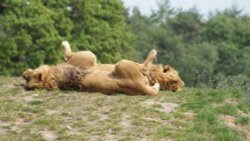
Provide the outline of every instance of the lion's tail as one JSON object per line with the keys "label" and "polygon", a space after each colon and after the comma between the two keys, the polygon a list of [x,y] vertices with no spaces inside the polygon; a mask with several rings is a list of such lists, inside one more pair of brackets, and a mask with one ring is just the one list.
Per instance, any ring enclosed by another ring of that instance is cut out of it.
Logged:
{"label": "lion's tail", "polygon": [[70,45],[68,41],[64,41],[63,40],[62,45],[64,48],[64,60],[67,61],[70,57],[71,59],[72,53],[72,51]]}

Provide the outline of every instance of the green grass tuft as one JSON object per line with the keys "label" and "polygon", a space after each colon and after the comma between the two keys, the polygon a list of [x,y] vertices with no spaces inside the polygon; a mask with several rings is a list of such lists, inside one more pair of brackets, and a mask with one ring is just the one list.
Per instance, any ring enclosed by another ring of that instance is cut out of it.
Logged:
{"label": "green grass tuft", "polygon": [[226,103],[227,104],[225,104],[221,106],[219,106],[216,108],[218,113],[222,114],[227,115],[237,116],[238,114],[237,109],[234,105]]}
{"label": "green grass tuft", "polygon": [[249,126],[250,124],[250,118],[245,116],[241,116],[237,118],[235,122],[237,124],[239,124],[245,126]]}

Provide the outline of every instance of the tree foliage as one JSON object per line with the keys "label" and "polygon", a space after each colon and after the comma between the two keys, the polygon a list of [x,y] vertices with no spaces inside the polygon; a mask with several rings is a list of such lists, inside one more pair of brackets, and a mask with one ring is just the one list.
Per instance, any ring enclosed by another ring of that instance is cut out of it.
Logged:
{"label": "tree foliage", "polygon": [[132,53],[132,49],[131,45],[133,41],[133,35],[125,22],[123,14],[124,12],[124,8],[120,0],[106,1],[99,0],[97,1],[86,0],[82,1],[74,0],[49,1],[45,0],[4,0],[1,4],[1,10],[0,23],[0,40],[1,49],[0,47],[0,74],[5,74],[20,75],[25,68],[32,67],[36,67],[41,64],[53,64],[62,61],[62,50],[60,46],[61,41],[66,39],[70,41],[75,50],[91,50],[104,62],[114,62],[122,58],[125,58]]}
{"label": "tree foliage", "polygon": [[[110,62],[108,63],[114,62],[122,58],[127,58],[132,52],[131,44],[132,44],[134,38],[132,33],[126,24],[125,19],[123,15],[125,9],[124,8],[120,0],[105,1],[101,0],[91,1],[93,0],[86,0],[82,1],[74,0],[72,2],[72,11],[71,18],[75,25],[73,31],[72,38],[75,39],[74,42],[79,49],[84,50],[88,49],[94,52],[102,62]],[[123,53],[126,52],[126,54]]]}
{"label": "tree foliage", "polygon": [[235,76],[242,75],[246,76],[246,79],[250,80],[249,66],[250,34],[250,17],[241,13],[243,12],[235,6],[232,7],[223,11],[213,13],[205,19],[195,7],[188,10],[172,9],[168,0],[161,0],[157,10],[156,10],[149,16],[144,16],[140,14],[140,11],[133,12],[130,18],[129,24],[131,25],[134,32],[137,36],[135,47],[136,50],[149,50],[156,47],[158,51],[158,61],[164,64],[171,64],[178,70],[188,86],[193,86],[213,85],[230,76]]}

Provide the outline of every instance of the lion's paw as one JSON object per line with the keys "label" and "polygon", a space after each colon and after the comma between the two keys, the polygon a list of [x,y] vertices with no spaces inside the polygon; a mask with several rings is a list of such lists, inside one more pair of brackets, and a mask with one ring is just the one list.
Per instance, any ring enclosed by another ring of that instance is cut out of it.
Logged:
{"label": "lion's paw", "polygon": [[157,55],[157,51],[154,49],[150,51],[150,57],[155,57]]}
{"label": "lion's paw", "polygon": [[70,46],[68,41],[63,41],[62,44],[62,46],[66,47]]}
{"label": "lion's paw", "polygon": [[154,89],[158,91],[160,90],[160,84],[159,83],[155,83],[153,86],[153,90]]}

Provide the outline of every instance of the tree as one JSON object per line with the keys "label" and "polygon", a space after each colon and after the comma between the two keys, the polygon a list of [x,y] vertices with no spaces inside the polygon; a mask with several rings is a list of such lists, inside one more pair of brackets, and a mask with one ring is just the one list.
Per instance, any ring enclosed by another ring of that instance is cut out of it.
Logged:
{"label": "tree", "polygon": [[72,33],[72,40],[75,46],[76,45],[78,49],[83,50],[89,50],[93,51],[101,62],[109,63],[113,63],[123,58],[126,58],[133,53],[132,45],[134,37],[128,26],[126,25],[125,20],[123,14],[125,10],[120,0],[105,1],[101,0],[91,1],[93,0],[83,0],[85,1],[72,0],[71,5],[71,18],[74,24],[74,27]]}
{"label": "tree", "polygon": [[188,86],[196,86],[209,85],[212,81],[216,83],[229,76],[237,76],[243,73],[243,76],[248,76],[249,72],[249,52],[250,40],[246,37],[250,36],[249,24],[250,20],[249,16],[241,14],[241,11],[234,7],[221,12],[218,12],[211,16],[210,16],[208,20],[203,20],[202,15],[194,8],[185,11],[173,9],[169,4],[168,0],[162,0],[158,6],[158,10],[155,10],[149,17],[141,15],[139,10],[135,9],[129,23],[131,25],[135,35],[137,35],[137,40],[135,44],[135,49],[144,56],[147,53],[142,50],[149,50],[153,48],[157,48],[158,52],[157,59],[164,64],[169,64],[175,67],[179,72]]}
{"label": "tree", "polygon": [[135,52],[136,56],[135,59],[139,61],[143,61],[146,57],[148,53],[151,49],[156,48],[156,47],[153,40],[154,40],[152,35],[154,31],[154,29],[152,25],[152,22],[146,17],[142,15],[141,14],[138,8],[134,7],[132,11],[132,16],[130,17],[128,17],[128,23],[131,27],[132,30],[136,36],[136,41],[134,45]]}
{"label": "tree", "polygon": [[[68,35],[70,31],[70,27],[65,31],[66,35],[60,33],[58,27],[65,23],[63,21],[70,21],[65,17],[60,12],[54,11],[46,7],[42,1],[34,1],[24,0],[21,2],[17,0],[9,1],[5,0],[4,3],[6,7],[4,11],[0,20],[3,27],[3,31],[5,35],[2,40],[4,41],[0,50],[1,55],[1,69],[0,74],[12,74],[17,75],[21,74],[22,71],[28,67],[36,67],[39,65],[44,63],[49,64],[57,62],[61,59],[62,54],[60,49],[58,49],[60,43],[62,39]],[[72,24],[67,25],[71,26]]]}
{"label": "tree", "polygon": [[219,59],[216,64],[214,70],[215,68],[214,75],[214,79],[218,84],[222,80],[232,76],[233,77],[237,77],[238,75],[245,76],[249,76],[249,67],[250,63],[248,55],[250,46],[250,40],[246,37],[250,36],[249,24],[250,22],[250,17],[246,15],[243,15],[241,11],[237,7],[233,6],[233,7],[224,11],[215,13],[216,14],[211,15],[207,23],[206,24],[206,28],[204,34],[205,39],[214,44],[214,46],[218,48],[218,55]]}
{"label": "tree", "polygon": [[168,24],[175,34],[181,37],[185,43],[194,43],[201,42],[202,38],[201,34],[203,29],[202,16],[198,13],[197,9],[193,8],[187,11],[179,11],[174,18],[171,18],[168,22]]}
{"label": "tree", "polygon": [[150,15],[150,19],[152,22],[153,23],[158,24],[165,23],[169,18],[175,14],[175,10],[172,8],[171,7],[169,1],[170,0],[159,0],[157,3],[157,7],[158,9],[156,10],[152,10],[152,14]]}
{"label": "tree", "polygon": [[50,1],[46,0],[12,0],[14,1],[5,0],[0,4],[5,6],[0,18],[0,39],[2,39],[0,51],[0,74],[6,74],[19,75],[28,67],[34,68],[41,64],[53,64],[62,61],[62,50],[60,46],[62,40],[69,40],[72,44],[73,49],[86,50],[90,50],[94,52],[101,61],[107,63],[114,62],[131,55],[133,50],[131,46],[134,39],[135,38],[126,24],[123,16],[124,8],[120,0],[106,1],[100,0],[96,1],[86,0],[83,1],[73,0]]}

